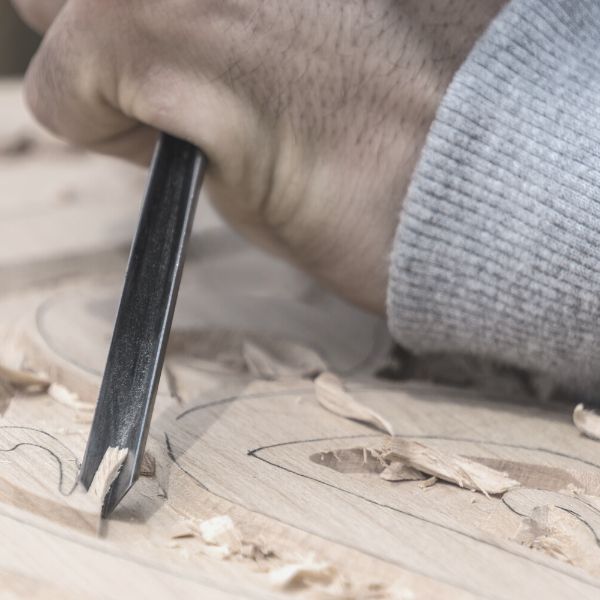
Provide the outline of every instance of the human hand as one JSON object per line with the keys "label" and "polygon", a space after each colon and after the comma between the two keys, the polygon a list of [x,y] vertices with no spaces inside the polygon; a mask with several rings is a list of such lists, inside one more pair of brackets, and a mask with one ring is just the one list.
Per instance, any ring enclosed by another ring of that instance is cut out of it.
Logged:
{"label": "human hand", "polygon": [[406,189],[436,109],[453,75],[475,41],[505,0],[244,0],[66,0],[12,0],[29,24],[48,33],[26,76],[26,97],[36,117],[51,131],[77,144],[146,164],[150,158],[157,129],[184,138],[202,148],[210,163],[206,183],[209,195],[222,214],[247,237],[289,259],[350,300],[372,310],[384,313],[389,253]]}

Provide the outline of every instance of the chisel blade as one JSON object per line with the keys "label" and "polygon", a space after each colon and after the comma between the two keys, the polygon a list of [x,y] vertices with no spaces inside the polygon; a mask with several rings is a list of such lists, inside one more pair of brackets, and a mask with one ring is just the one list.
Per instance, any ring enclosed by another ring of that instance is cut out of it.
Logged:
{"label": "chisel blade", "polygon": [[157,143],[137,232],[133,242],[123,290],[98,400],[80,474],[80,481],[88,490],[108,448],[126,448],[128,452],[120,471],[106,493],[102,508],[102,517],[109,516],[138,478],[172,321],[188,241],[206,165],[206,159],[200,150],[191,144],[166,134],[161,134]]}

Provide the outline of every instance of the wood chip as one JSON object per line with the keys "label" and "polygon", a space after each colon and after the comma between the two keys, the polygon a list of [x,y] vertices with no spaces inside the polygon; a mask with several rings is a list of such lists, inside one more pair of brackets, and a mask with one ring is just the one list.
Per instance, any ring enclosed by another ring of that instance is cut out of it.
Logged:
{"label": "wood chip", "polygon": [[107,450],[99,466],[88,492],[88,495],[96,500],[101,506],[104,502],[106,495],[111,485],[116,478],[126,459],[128,454],[128,449],[123,449],[111,447]]}
{"label": "wood chip", "polygon": [[501,494],[520,485],[517,481],[510,478],[507,473],[501,472],[460,456],[438,450],[418,442],[396,438],[387,440],[382,451],[382,458],[388,462],[399,461],[422,472],[445,481],[454,483],[461,487],[481,492],[485,495],[492,495]]}
{"label": "wood chip", "polygon": [[197,528],[204,542],[210,545],[223,547],[230,554],[240,553],[242,549],[242,537],[240,532],[235,525],[230,516],[223,515],[201,522]]}
{"label": "wood chip", "polygon": [[590,408],[586,408],[584,404],[580,403],[575,408],[573,414],[573,421],[576,427],[582,434],[591,439],[600,440],[600,414],[595,410]]}
{"label": "wood chip", "polygon": [[34,389],[37,391],[42,391],[47,389],[51,383],[46,376],[23,369],[16,369],[4,365],[0,365],[0,379],[18,389],[22,389],[27,390]]}
{"label": "wood chip", "polygon": [[145,451],[143,456],[140,468],[140,476],[145,477],[154,477],[156,470],[156,461],[153,455],[147,451]]}
{"label": "wood chip", "polygon": [[329,562],[317,562],[312,558],[308,558],[304,561],[285,565],[273,570],[269,574],[269,580],[272,586],[278,589],[290,589],[298,587],[308,586],[315,583],[323,585],[332,583],[338,574],[336,569]]}
{"label": "wood chip", "polygon": [[438,482],[438,478],[434,476],[433,476],[419,483],[419,487],[423,489],[427,489],[433,486]]}
{"label": "wood chip", "polygon": [[242,346],[242,354],[248,369],[252,374],[259,378],[272,380],[287,377],[311,377],[328,370],[320,355],[310,348],[296,343],[275,340],[271,341],[260,340],[245,340]]}
{"label": "wood chip", "polygon": [[94,409],[94,405],[89,403],[82,402],[79,398],[78,394],[69,390],[69,389],[62,385],[57,383],[52,383],[49,387],[47,392],[50,397],[57,402],[81,412],[93,413]]}
{"label": "wood chip", "polygon": [[422,480],[426,479],[426,475],[423,473],[401,462],[397,461],[390,464],[380,473],[380,477],[385,480],[391,482],[409,481]]}
{"label": "wood chip", "polygon": [[600,550],[593,531],[583,520],[569,511],[553,506],[546,505],[534,508],[530,516],[524,520],[515,540],[531,548],[542,551],[550,556],[583,569],[595,576],[600,575]]}
{"label": "wood chip", "polygon": [[393,436],[393,430],[391,424],[376,412],[358,402],[351,394],[347,392],[342,382],[336,375],[327,372],[320,375],[314,382],[316,398],[320,405],[324,408],[337,415],[371,425]]}

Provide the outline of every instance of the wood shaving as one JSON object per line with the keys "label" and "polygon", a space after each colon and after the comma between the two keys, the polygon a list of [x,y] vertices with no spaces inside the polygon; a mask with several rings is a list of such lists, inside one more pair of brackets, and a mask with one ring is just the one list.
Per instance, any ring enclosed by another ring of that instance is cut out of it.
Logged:
{"label": "wood shaving", "polygon": [[[423,473],[401,462],[392,462],[380,473],[380,477],[385,480],[390,482],[409,481],[422,480],[426,479],[426,475]],[[425,485],[425,481],[422,485]]]}
{"label": "wood shaving", "polygon": [[190,521],[182,520],[175,523],[169,532],[168,537],[173,540],[187,538],[195,537],[196,533],[194,529],[193,525]]}
{"label": "wood shaving", "polygon": [[580,403],[575,408],[573,414],[573,421],[576,427],[582,434],[591,439],[600,440],[600,414],[595,410],[590,408],[586,408],[584,404]]}
{"label": "wood shaving", "polygon": [[434,476],[431,477],[426,479],[420,483],[419,482],[419,487],[423,489],[427,489],[434,486],[438,481],[438,478]]}
{"label": "wood shaving", "polygon": [[393,436],[393,430],[391,424],[376,412],[358,402],[351,394],[347,392],[341,380],[334,374],[328,372],[320,375],[314,382],[316,398],[320,405],[327,410],[337,415],[371,425]]}
{"label": "wood shaving", "polygon": [[93,404],[82,402],[77,394],[71,391],[64,386],[56,383],[52,383],[47,390],[48,395],[55,401],[62,405],[67,407],[75,411],[74,418],[76,422],[85,425],[92,423],[95,408]]}
{"label": "wood shaving", "polygon": [[382,453],[383,459],[390,463],[398,461],[429,475],[448,482],[454,483],[461,487],[481,492],[485,495],[497,495],[518,487],[520,483],[510,478],[507,473],[495,470],[461,456],[441,451],[418,442],[395,438],[387,440]]}
{"label": "wood shaving", "polygon": [[532,511],[531,516],[525,519],[516,537],[516,541],[531,548],[541,551],[552,557],[583,569],[595,576],[600,575],[600,550],[593,531],[583,520],[570,512],[554,506],[538,506]]}
{"label": "wood shaving", "polygon": [[337,570],[330,563],[316,561],[314,557],[310,557],[301,562],[288,564],[273,570],[269,573],[269,582],[274,588],[281,589],[291,589],[316,584],[331,584],[338,575]]}
{"label": "wood shaving", "polygon": [[91,404],[80,401],[79,396],[62,385],[57,383],[52,383],[49,387],[47,392],[50,397],[57,402],[64,405],[79,411],[93,413],[95,407]]}
{"label": "wood shaving", "polygon": [[107,450],[101,462],[88,491],[88,495],[96,500],[102,506],[110,487],[119,473],[128,455],[128,449],[110,447]]}
{"label": "wood shaving", "polygon": [[18,389],[29,390],[44,391],[49,387],[51,382],[49,380],[46,376],[23,369],[16,369],[4,365],[0,365],[0,379]]}
{"label": "wood shaving", "polygon": [[328,369],[321,357],[312,349],[296,343],[280,341],[272,341],[244,340],[242,347],[242,354],[248,369],[256,377],[272,380],[287,377],[312,377]]}
{"label": "wood shaving", "polygon": [[236,554],[241,552],[243,543],[242,536],[240,532],[235,525],[230,516],[223,515],[201,522],[197,528],[204,542],[207,544],[220,547],[223,554],[222,559],[232,554]]}
{"label": "wood shaving", "polygon": [[147,451],[145,451],[143,456],[140,468],[140,476],[145,477],[154,477],[156,470],[156,461],[153,455]]}

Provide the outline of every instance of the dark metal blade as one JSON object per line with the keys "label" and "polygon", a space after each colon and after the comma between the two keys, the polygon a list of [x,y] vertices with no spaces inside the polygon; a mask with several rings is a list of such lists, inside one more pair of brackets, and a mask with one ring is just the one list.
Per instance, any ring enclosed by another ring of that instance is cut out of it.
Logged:
{"label": "dark metal blade", "polygon": [[172,321],[182,270],[186,245],[191,229],[199,191],[207,163],[201,151],[189,143],[162,133],[156,148],[137,232],[132,246],[125,282],[101,388],[80,475],[80,481],[89,488],[107,449],[111,447],[127,448],[129,452],[120,472],[107,493],[102,510],[102,517],[109,515],[137,480],[142,459]]}

